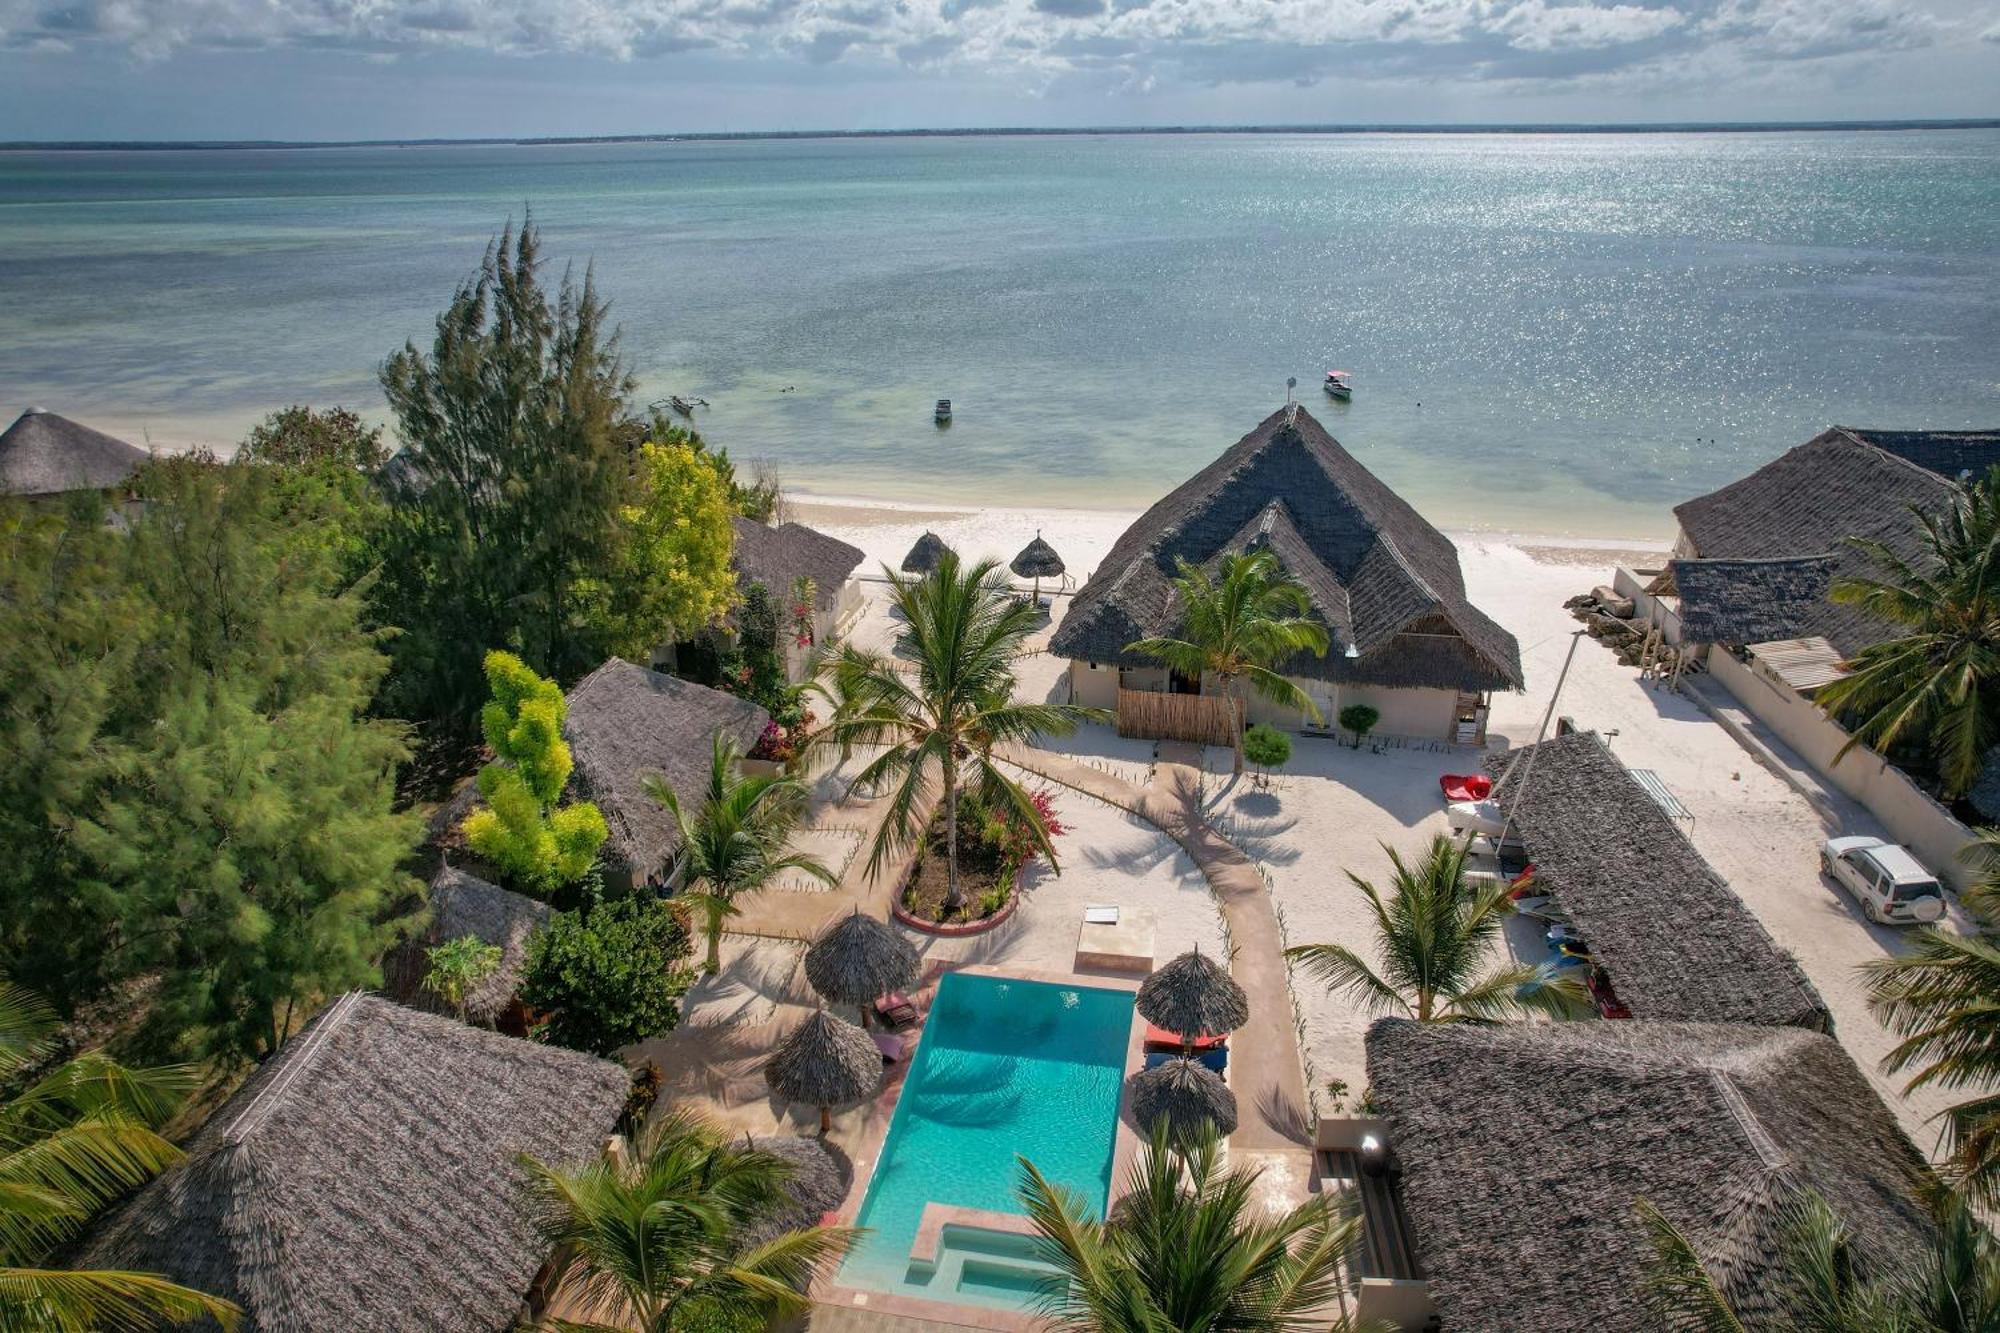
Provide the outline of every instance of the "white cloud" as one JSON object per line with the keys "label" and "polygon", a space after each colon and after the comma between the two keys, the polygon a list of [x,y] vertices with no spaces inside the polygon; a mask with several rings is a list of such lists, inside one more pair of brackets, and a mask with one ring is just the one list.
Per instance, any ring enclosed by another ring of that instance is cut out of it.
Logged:
{"label": "white cloud", "polygon": [[1542,0],[1525,0],[1493,18],[1487,25],[1488,30],[1506,36],[1513,47],[1525,50],[1544,51],[1571,48],[1609,46],[1657,37],[1685,24],[1686,16],[1673,7],[1650,8],[1632,4],[1618,4],[1610,6],[1547,4]]}

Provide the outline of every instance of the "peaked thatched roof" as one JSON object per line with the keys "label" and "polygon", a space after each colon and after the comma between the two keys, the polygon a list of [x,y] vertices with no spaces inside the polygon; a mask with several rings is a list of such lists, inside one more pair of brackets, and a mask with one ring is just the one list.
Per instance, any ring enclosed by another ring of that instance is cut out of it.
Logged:
{"label": "peaked thatched roof", "polygon": [[669,812],[644,792],[645,778],[658,775],[682,797],[705,789],[710,769],[713,736],[722,733],[747,752],[771,718],[761,707],[734,696],[613,658],[585,677],[568,694],[568,714],[563,729],[575,762],[571,783],[584,796],[600,806],[610,828],[609,849],[641,881],[660,875],[678,847],[678,832]]}
{"label": "peaked thatched roof", "polygon": [[84,490],[100,490],[123,486],[149,457],[145,450],[51,412],[30,408],[0,435],[0,493],[30,497]]}
{"label": "peaked thatched roof", "polygon": [[1136,995],[1136,1009],[1151,1023],[1188,1038],[1225,1035],[1243,1026],[1250,1019],[1246,994],[1223,966],[1196,949],[1179,955],[1147,976]]}
{"label": "peaked thatched roof", "polygon": [[782,606],[797,578],[811,578],[816,586],[816,604],[822,612],[838,605],[841,589],[866,556],[858,548],[797,522],[786,522],[771,527],[737,515],[732,521],[736,533],[732,557],[740,586],[761,582]]}
{"label": "peaked thatched roof", "polygon": [[546,903],[512,892],[447,865],[432,879],[429,896],[433,922],[414,947],[419,966],[413,969],[408,997],[397,995],[415,1007],[444,1011],[443,1002],[421,988],[428,965],[422,950],[468,934],[503,950],[498,968],[466,998],[466,1017],[471,1020],[488,1024],[507,1007],[519,989],[529,938],[548,921],[554,910]]}
{"label": "peaked thatched roof", "polygon": [[1220,1134],[1232,1134],[1238,1126],[1238,1106],[1234,1095],[1219,1076],[1197,1061],[1176,1057],[1131,1077],[1132,1112],[1142,1130],[1150,1134],[1159,1122],[1165,1121],[1174,1135],[1194,1134],[1211,1123]]}
{"label": "peaked thatched roof", "polygon": [[[1888,431],[1833,427],[1730,485],[1677,506],[1674,511],[1694,555],[1707,559],[1771,559],[1832,552],[1834,579],[1875,574],[1872,562],[1847,539],[1858,538],[1879,542],[1907,560],[1920,554],[1920,528],[1911,507],[1934,512],[1949,504],[1961,471],[1982,472],[2000,460],[2000,432]],[[1825,636],[1847,655],[1892,636],[1895,629],[1857,609],[1820,601],[1815,622],[1774,638]]]}
{"label": "peaked thatched roof", "polygon": [[1922,1160],[1837,1042],[1799,1029],[1635,1022],[1472,1026],[1383,1019],[1367,1035],[1370,1094],[1388,1120],[1411,1231],[1444,1328],[1473,1333],[1543,1326],[1618,1332],[1653,1328],[1636,1293],[1653,1251],[1634,1207],[1643,1198],[1686,1232],[1746,1315],[1767,1315],[1778,1206],[1797,1187],[1818,1191],[1850,1227],[1862,1251],[1881,1265],[1912,1271],[1926,1244],[1926,1217],[1912,1194]]}
{"label": "peaked thatched roof", "polygon": [[770,1089],[784,1100],[822,1108],[848,1106],[876,1093],[884,1077],[881,1053],[864,1030],[821,1009],[812,1013],[783,1039],[773,1051],[764,1069]]}
{"label": "peaked thatched roof", "polygon": [[1060,555],[1038,533],[1014,558],[1010,565],[1011,571],[1017,576],[1027,578],[1059,578],[1065,571],[1066,567]]}
{"label": "peaked thatched roof", "polygon": [[1384,686],[1485,690],[1521,687],[1519,649],[1514,637],[1467,601],[1457,551],[1450,541],[1341,447],[1307,411],[1274,414],[1133,523],[1079,593],[1051,643],[1051,652],[1070,658],[1137,666],[1151,663],[1123,650],[1136,639],[1176,632],[1180,616],[1172,585],[1178,560],[1211,567],[1226,553],[1265,546],[1308,588],[1314,615],[1328,626],[1333,646],[1323,658],[1304,653],[1283,668],[1288,675]]}
{"label": "peaked thatched roof", "polygon": [[242,1305],[246,1333],[395,1333],[410,1329],[497,1330],[508,1328],[546,1254],[534,1233],[516,1153],[574,1166],[594,1157],[623,1107],[630,1083],[624,1068],[598,1058],[510,1038],[355,992],[334,1002],[249,1079],[197,1132],[184,1158],[113,1216],[80,1259],[83,1265],[152,1271]]}
{"label": "peaked thatched roof", "polygon": [[1679,618],[1684,636],[1694,643],[1747,644],[1810,636],[1824,617],[1835,558],[1829,554],[1761,559],[1679,559],[1669,565],[1680,600]]}
{"label": "peaked thatched roof", "polygon": [[897,929],[857,910],[835,921],[807,950],[804,963],[807,978],[815,991],[831,1002],[867,1006],[884,994],[914,985],[921,965],[915,949]]}
{"label": "peaked thatched roof", "polygon": [[826,1139],[787,1135],[750,1137],[749,1147],[784,1160],[792,1169],[782,1188],[789,1202],[767,1213],[745,1229],[745,1238],[751,1246],[764,1243],[787,1231],[814,1227],[825,1214],[839,1208],[853,1179],[852,1164],[839,1148]]}
{"label": "peaked thatched roof", "polygon": [[927,574],[937,567],[947,547],[943,540],[933,532],[927,530],[916,541],[900,566],[902,573],[922,575]]}
{"label": "peaked thatched roof", "polygon": [[[1568,912],[1625,1003],[1639,1020],[1727,1022],[1830,1028],[1831,1020],[1819,996],[1791,958],[1780,952],[1764,927],[1594,733],[1580,732],[1486,758],[1486,767],[1498,778],[1494,795],[1504,808],[1515,808],[1514,827],[1535,867],[1535,878]],[[1525,776],[1527,786],[1516,809],[1513,802]],[[1527,756],[1538,750],[1531,772]]]}

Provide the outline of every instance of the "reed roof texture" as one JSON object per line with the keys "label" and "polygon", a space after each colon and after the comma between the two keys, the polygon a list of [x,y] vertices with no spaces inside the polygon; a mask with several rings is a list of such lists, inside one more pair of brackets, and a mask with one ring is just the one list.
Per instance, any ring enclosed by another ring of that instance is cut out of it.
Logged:
{"label": "reed roof texture", "polygon": [[1832,1021],[1820,997],[1798,967],[1594,732],[1578,732],[1486,758],[1486,767],[1497,779],[1493,798],[1514,813],[1514,828],[1535,868],[1535,879],[1571,917],[1637,1020],[1791,1025],[1829,1031]]}
{"label": "reed roof texture", "polygon": [[807,950],[804,961],[806,976],[815,991],[830,1002],[868,1006],[882,995],[914,985],[921,965],[914,947],[894,926],[856,910],[831,924]]}
{"label": "reed roof texture", "polygon": [[860,1028],[821,1009],[813,1012],[784,1038],[773,1051],[764,1069],[770,1089],[784,1100],[822,1108],[838,1108],[856,1103],[876,1093],[883,1078],[882,1055],[870,1037]]}
{"label": "reed roof texture", "polygon": [[1017,576],[1027,578],[1058,578],[1067,570],[1064,561],[1051,545],[1037,532],[1036,536],[1016,555],[1010,565],[1011,571]]}
{"label": "reed roof texture", "polygon": [[[1772,559],[1832,552],[1832,579],[1875,575],[1873,563],[1847,539],[1859,538],[1879,542],[1906,560],[1919,556],[1921,529],[1912,508],[1935,512],[1949,504],[1961,472],[1981,473],[2000,461],[2000,431],[1889,431],[1835,426],[1728,486],[1679,505],[1674,511],[1693,554],[1704,559]],[[1791,632],[1767,638],[1827,637],[1847,656],[1896,634],[1894,627],[1856,608],[1839,606],[1821,596]]]}
{"label": "reed roof texture", "polygon": [[639,883],[660,876],[679,847],[679,834],[671,814],[643,790],[646,778],[659,775],[684,800],[705,790],[710,772],[713,736],[723,735],[747,752],[771,719],[764,709],[746,700],[613,657],[583,679],[568,694],[568,714],[562,731],[573,752],[572,785],[578,793],[599,805],[610,829],[607,847]]}
{"label": "reed roof texture", "polygon": [[789,1202],[770,1212],[745,1229],[745,1240],[752,1245],[763,1244],[788,1231],[808,1228],[818,1224],[824,1215],[841,1207],[852,1180],[852,1166],[843,1152],[826,1139],[786,1135],[749,1137],[750,1148],[778,1157],[792,1168],[783,1188]]}
{"label": "reed roof texture", "polygon": [[1226,553],[1268,548],[1311,595],[1311,614],[1327,626],[1333,645],[1324,657],[1302,654],[1280,668],[1290,676],[1370,685],[1481,691],[1522,687],[1519,648],[1513,636],[1467,601],[1457,551],[1450,541],[1341,447],[1309,413],[1297,407],[1273,414],[1142,516],[1125,532],[1076,597],[1050,645],[1062,657],[1131,666],[1151,665],[1150,660],[1124,650],[1137,639],[1177,634],[1182,617],[1173,583],[1180,560],[1212,569]]}
{"label": "reed roof texture", "polygon": [[1478,1026],[1382,1019],[1366,1037],[1371,1096],[1389,1124],[1409,1225],[1444,1328],[1463,1333],[1500,1333],[1530,1326],[1615,1332],[1656,1329],[1637,1293],[1654,1250],[1634,1210],[1643,1198],[1684,1231],[1753,1327],[1767,1327],[1782,1205],[1799,1187],[1818,1191],[1851,1229],[1862,1252],[1879,1265],[1913,1272],[1928,1240],[1926,1215],[1914,1195],[1922,1160],[1846,1053],[1830,1037],[1797,1029],[1636,1021]]}
{"label": "reed roof texture", "polygon": [[1176,1057],[1134,1075],[1130,1080],[1132,1114],[1142,1130],[1149,1134],[1163,1121],[1173,1136],[1195,1134],[1211,1123],[1220,1134],[1234,1133],[1239,1123],[1237,1100],[1220,1076],[1195,1060]]}
{"label": "reed roof texture", "polygon": [[1250,1019],[1246,993],[1223,966],[1196,949],[1179,955],[1147,976],[1136,995],[1136,1008],[1149,1022],[1185,1037],[1221,1036],[1242,1027]]}
{"label": "reed roof texture", "polygon": [[333,1003],[250,1077],[196,1134],[183,1158],[113,1215],[80,1258],[84,1266],[153,1271],[243,1306],[245,1333],[398,1333],[417,1328],[457,1333],[509,1329],[546,1254],[535,1232],[516,1153],[571,1167],[594,1158],[623,1108],[630,1081],[623,1067],[591,1056],[511,1038],[353,992]]}
{"label": "reed roof texture", "polygon": [[148,461],[149,453],[121,440],[48,411],[32,409],[22,413],[0,437],[0,492],[25,497],[47,496],[82,490],[102,490],[124,486],[142,464]]}
{"label": "reed roof texture", "polygon": [[816,608],[823,612],[837,607],[842,588],[865,558],[863,550],[794,521],[768,526],[738,515],[732,519],[735,535],[732,558],[740,586],[761,582],[782,605],[796,580],[802,577],[814,580]]}
{"label": "reed roof texture", "polygon": [[1823,618],[1836,557],[1828,554],[1760,559],[1678,559],[1669,565],[1680,600],[1679,615],[1683,634],[1690,642],[1739,645],[1811,636]]}
{"label": "reed roof texture", "polygon": [[435,1012],[449,1012],[446,1004],[422,985],[428,970],[427,948],[468,935],[502,949],[499,966],[465,998],[466,1019],[490,1025],[506,1009],[519,990],[529,939],[554,913],[549,904],[515,893],[447,865],[432,879],[428,896],[433,919],[423,935],[398,949],[396,958],[384,961],[386,987],[401,1003]]}
{"label": "reed roof texture", "polygon": [[919,537],[901,563],[901,571],[907,574],[926,575],[937,567],[947,547],[943,540],[933,532],[927,530]]}

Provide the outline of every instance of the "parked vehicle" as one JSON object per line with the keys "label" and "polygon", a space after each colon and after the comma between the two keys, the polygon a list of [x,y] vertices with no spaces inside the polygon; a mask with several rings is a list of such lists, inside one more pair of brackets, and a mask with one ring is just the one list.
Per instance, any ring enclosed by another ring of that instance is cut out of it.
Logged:
{"label": "parked vehicle", "polygon": [[1821,870],[1854,897],[1869,920],[1884,924],[1931,924],[1945,915],[1943,891],[1938,879],[1904,847],[1870,835],[1827,839],[1820,853]]}

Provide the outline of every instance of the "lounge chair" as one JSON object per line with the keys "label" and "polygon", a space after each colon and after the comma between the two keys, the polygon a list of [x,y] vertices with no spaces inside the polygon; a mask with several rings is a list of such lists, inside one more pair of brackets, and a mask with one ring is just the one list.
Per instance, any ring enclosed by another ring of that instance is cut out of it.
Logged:
{"label": "lounge chair", "polygon": [[1491,778],[1483,774],[1445,774],[1440,777],[1440,786],[1447,803],[1458,803],[1483,801],[1491,795],[1492,783]]}
{"label": "lounge chair", "polygon": [[908,1041],[902,1033],[871,1030],[870,1035],[885,1063],[893,1064],[902,1061],[908,1055]]}
{"label": "lounge chair", "polygon": [[897,991],[878,997],[874,1006],[875,1012],[892,1031],[900,1031],[914,1025],[919,1015],[914,1003],[906,996]]}
{"label": "lounge chair", "polygon": [[[1195,1060],[1219,1075],[1224,1075],[1227,1067],[1228,1053],[1226,1047],[1219,1047],[1208,1051],[1197,1053]],[[1146,1054],[1144,1068],[1153,1069],[1172,1059],[1179,1058],[1179,1050],[1150,1052]]]}
{"label": "lounge chair", "polygon": [[1148,1052],[1161,1051],[1177,1054],[1190,1045],[1197,1052],[1220,1048],[1227,1043],[1227,1034],[1220,1034],[1189,1040],[1183,1036],[1148,1022],[1144,1038],[1144,1047]]}

